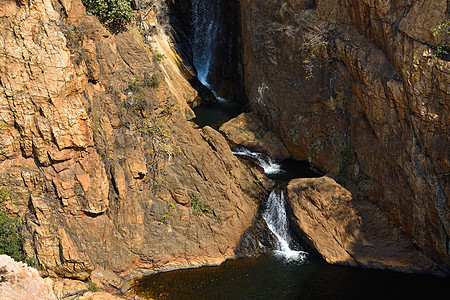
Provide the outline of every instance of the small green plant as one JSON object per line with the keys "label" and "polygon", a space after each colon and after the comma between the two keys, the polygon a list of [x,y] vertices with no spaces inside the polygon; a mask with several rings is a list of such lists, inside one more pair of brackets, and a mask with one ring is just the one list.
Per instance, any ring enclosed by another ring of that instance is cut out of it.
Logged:
{"label": "small green plant", "polygon": [[450,20],[449,20],[446,22],[442,23],[433,29],[433,34],[437,37],[446,36],[444,35],[450,34]]}
{"label": "small green plant", "polygon": [[212,209],[209,203],[200,199],[200,197],[198,193],[192,192],[191,194],[190,192],[191,206],[193,209],[193,214],[196,215],[202,215],[211,211]]}
{"label": "small green plant", "polygon": [[159,53],[156,49],[155,52],[155,56],[158,63],[159,63],[163,62],[161,61],[167,58],[165,54],[163,54]]}
{"label": "small green plant", "polygon": [[22,246],[23,246],[24,239],[22,235],[22,221],[19,217],[15,216],[10,216],[4,212],[0,212],[0,254],[6,254],[10,256],[17,261],[25,261],[26,258],[23,252]]}
{"label": "small green plant", "polygon": [[433,33],[438,42],[438,44],[434,46],[432,46],[433,52],[434,57],[445,58],[450,52],[450,19],[446,22],[442,23],[433,29]]}
{"label": "small green plant", "polygon": [[347,147],[348,148],[342,148],[339,150],[342,158],[342,161],[343,165],[346,165],[351,161],[352,157],[352,151],[351,149]]}
{"label": "small green plant", "polygon": [[437,57],[442,58],[448,54],[449,54],[450,50],[450,48],[447,44],[443,43],[432,47],[434,56]]}
{"label": "small green plant", "polygon": [[9,189],[5,187],[1,187],[0,190],[0,205],[1,205],[5,202],[10,200],[10,198]]}
{"label": "small green plant", "polygon": [[344,104],[348,104],[352,98],[352,96],[350,95],[346,95],[345,97],[344,95],[343,102]]}
{"label": "small green plant", "polygon": [[20,218],[16,216],[11,216],[7,214],[6,202],[11,200],[9,192],[9,189],[5,187],[1,187],[0,190],[0,253],[9,255],[17,261],[21,261],[25,259],[22,249],[23,242],[22,229],[22,222]]}
{"label": "small green plant", "polygon": [[40,268],[36,258],[28,257],[24,254],[23,247],[24,240],[23,233],[23,220],[17,216],[8,214],[5,204],[11,200],[9,189],[5,187],[1,187],[0,190],[0,254],[4,254],[8,255],[17,261],[21,261],[26,263],[30,266],[37,268]]}
{"label": "small green plant", "polygon": [[11,216],[7,214],[6,203],[11,200],[9,192],[9,189],[5,187],[1,187],[0,190],[0,254],[6,254],[18,261],[21,261],[25,259],[22,249],[23,242],[22,229],[22,221],[16,216]]}
{"label": "small green plant", "polygon": [[98,286],[94,283],[90,281],[88,283],[88,289],[92,292],[97,292],[99,290]]}
{"label": "small green plant", "polygon": [[97,16],[102,23],[111,30],[115,32],[118,31],[123,30],[126,25],[133,19],[134,15],[133,10],[131,6],[131,0],[81,0],[86,7],[87,13]]}
{"label": "small green plant", "polygon": [[161,224],[167,220],[169,219],[170,213],[171,212],[175,209],[175,205],[170,203],[169,203],[167,207],[167,210],[165,214],[160,218],[159,219],[159,224]]}
{"label": "small green plant", "polygon": [[156,74],[151,75],[151,76],[147,73],[145,73],[143,83],[145,87],[156,88],[158,87],[160,83],[158,75]]}

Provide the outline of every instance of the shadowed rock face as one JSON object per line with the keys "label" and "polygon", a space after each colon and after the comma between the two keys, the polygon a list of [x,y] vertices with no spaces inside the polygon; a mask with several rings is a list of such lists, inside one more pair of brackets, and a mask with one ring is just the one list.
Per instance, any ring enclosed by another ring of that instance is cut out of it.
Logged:
{"label": "shadowed rock face", "polygon": [[246,92],[252,107],[270,128],[280,137],[287,148],[297,159],[307,159],[314,164],[338,175],[339,180],[366,196],[388,214],[420,248],[446,264],[450,264],[449,248],[450,224],[449,185],[450,149],[449,136],[450,62],[433,56],[430,46],[439,42],[433,35],[433,28],[449,19],[448,1],[315,1],[315,5],[300,1],[253,1],[241,0],[241,6]]}
{"label": "shadowed rock face", "polygon": [[373,204],[367,201],[354,201],[350,192],[328,177],[310,178],[292,180],[287,187],[287,194],[293,216],[292,221],[294,230],[303,237],[324,257],[326,261],[333,264],[412,272],[439,273],[436,265],[415,248],[402,232],[391,223],[383,212]]}
{"label": "shadowed rock face", "polygon": [[[13,1],[2,1],[0,8],[0,32],[5,33],[0,40],[0,186],[8,187],[13,202],[7,204],[9,210],[25,217],[26,233],[26,252],[38,259],[43,275],[49,275],[85,279],[97,267],[111,269],[125,279],[158,270],[218,263],[233,257],[241,236],[250,225],[256,209],[254,197],[263,189],[255,183],[253,173],[234,157],[224,138],[212,128],[194,129],[187,120],[194,116],[187,104],[195,98],[196,93],[179,72],[177,57],[171,50],[168,39],[152,13],[143,25],[144,32],[156,25],[157,32],[143,39],[135,27],[113,36],[92,16],[86,15],[80,0],[66,1],[35,0],[31,6]],[[193,201],[210,204],[202,212]],[[158,64],[155,50],[167,56]],[[156,86],[146,83],[154,74],[158,80]],[[152,39],[151,47],[143,42]]]}

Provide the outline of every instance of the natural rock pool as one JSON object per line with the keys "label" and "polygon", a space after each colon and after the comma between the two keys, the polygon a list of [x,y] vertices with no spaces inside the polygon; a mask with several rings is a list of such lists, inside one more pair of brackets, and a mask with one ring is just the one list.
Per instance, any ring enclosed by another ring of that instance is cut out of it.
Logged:
{"label": "natural rock pool", "polygon": [[[153,274],[136,280],[133,286],[134,293],[146,299],[302,299],[437,299],[448,292],[447,290],[450,285],[450,279],[443,279],[431,276],[358,268],[341,267],[328,264],[316,256],[297,249],[290,249],[288,227],[283,234],[279,233],[282,221],[282,214],[286,218],[282,203],[280,207],[272,207],[270,200],[274,192],[279,193],[278,188],[272,192],[267,201],[263,215],[264,221],[275,226],[278,230],[270,229],[278,241],[273,245],[275,249],[263,241],[259,241],[264,254],[254,257],[229,260],[218,266],[201,267],[194,269],[183,269]],[[234,151],[235,155],[249,159],[263,168],[267,175],[279,183],[286,182],[293,178],[304,177],[316,177],[322,175],[305,162],[286,160],[279,164],[264,155],[242,148]],[[279,245],[283,240],[287,243],[284,248]],[[272,210],[279,211],[275,214]]]}
{"label": "natural rock pool", "polygon": [[312,257],[303,262],[288,262],[280,258],[270,255],[263,255],[256,258],[247,258],[224,262],[221,266],[186,269],[154,274],[137,280],[133,288],[136,294],[141,297],[159,299],[297,299],[444,299],[450,285],[450,280],[428,276],[408,274],[384,271],[339,267],[326,264]]}

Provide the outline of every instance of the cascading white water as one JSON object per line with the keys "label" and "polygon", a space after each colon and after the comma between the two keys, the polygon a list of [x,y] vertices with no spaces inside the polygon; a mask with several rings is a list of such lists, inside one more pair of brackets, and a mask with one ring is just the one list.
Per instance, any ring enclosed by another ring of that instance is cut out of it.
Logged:
{"label": "cascading white water", "polygon": [[259,164],[264,170],[265,173],[269,175],[277,174],[285,172],[281,169],[281,164],[276,163],[269,157],[261,153],[253,152],[245,148],[239,148],[232,152],[235,155],[237,155],[249,157],[257,160]]}
{"label": "cascading white water", "polygon": [[[307,252],[292,250],[289,245],[290,237],[288,230],[289,230],[288,220],[285,208],[285,198],[283,192],[277,192],[276,190],[272,190],[267,201],[263,216],[264,219],[269,229],[275,236],[277,240],[277,248],[275,251],[276,254],[290,261],[294,260],[297,261],[302,261],[307,257]],[[245,148],[240,148],[231,152],[235,155],[245,156],[257,160],[259,165],[262,167],[267,175],[276,174],[284,172],[280,164],[275,163],[271,158],[261,153],[253,152]]]}
{"label": "cascading white water", "polygon": [[278,192],[273,189],[269,196],[264,213],[263,214],[263,218],[267,224],[268,227],[277,239],[277,250],[275,250],[275,253],[289,260],[303,261],[307,257],[307,252],[301,251],[292,250],[289,245],[290,236],[288,232],[289,227],[288,222],[287,216],[285,208],[285,200],[283,192]]}
{"label": "cascading white water", "polygon": [[214,48],[218,42],[219,32],[219,25],[217,21],[218,15],[217,8],[211,0],[192,0],[192,10],[193,8],[192,16],[193,40],[192,44],[193,58],[193,63],[197,71],[197,76],[201,83],[207,87],[210,88],[208,80],[211,65],[214,58],[215,49]]}

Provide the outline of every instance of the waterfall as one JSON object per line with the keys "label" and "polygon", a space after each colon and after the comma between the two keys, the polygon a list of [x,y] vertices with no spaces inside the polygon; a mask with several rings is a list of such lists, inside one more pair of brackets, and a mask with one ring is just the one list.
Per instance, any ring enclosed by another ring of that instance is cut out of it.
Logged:
{"label": "waterfall", "polygon": [[289,245],[290,238],[289,231],[288,233],[289,228],[287,216],[285,208],[285,200],[283,192],[278,192],[273,189],[269,196],[264,213],[263,214],[263,218],[267,224],[267,225],[270,230],[275,236],[277,240],[277,248],[275,251],[276,254],[288,260],[293,260],[302,261],[307,257],[307,252],[301,251],[292,250]]}
{"label": "waterfall", "polygon": [[215,48],[219,42],[220,29],[218,20],[219,16],[218,6],[211,0],[192,0],[192,23],[193,43],[192,47],[193,55],[193,64],[197,71],[197,76],[201,83],[207,87],[212,88],[208,81],[208,77],[210,72],[211,66],[214,60],[214,56],[216,52]]}
{"label": "waterfall", "polygon": [[[288,218],[285,207],[286,203],[283,191],[271,190],[271,192],[267,201],[265,209],[263,213],[263,218],[269,229],[277,239],[277,249],[275,250],[275,254],[289,261],[304,261],[307,255],[307,252],[294,250],[289,247],[290,241]],[[240,148],[231,152],[235,155],[248,157],[257,161],[267,175],[279,174],[285,172],[281,167],[281,165],[275,162],[269,157],[261,153],[253,152],[245,148]]]}
{"label": "waterfall", "polygon": [[245,148],[241,148],[234,150],[232,153],[235,155],[245,156],[257,160],[259,165],[264,169],[265,174],[270,175],[282,173],[285,171],[281,169],[281,165],[275,162],[269,157],[261,153],[253,152]]}

